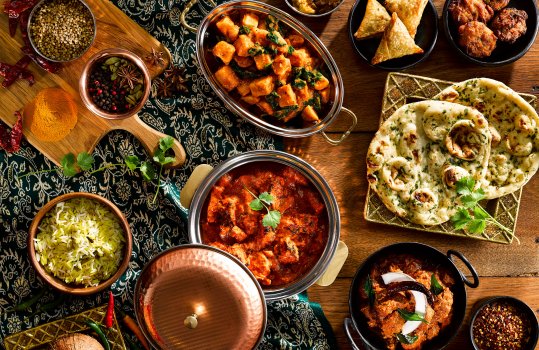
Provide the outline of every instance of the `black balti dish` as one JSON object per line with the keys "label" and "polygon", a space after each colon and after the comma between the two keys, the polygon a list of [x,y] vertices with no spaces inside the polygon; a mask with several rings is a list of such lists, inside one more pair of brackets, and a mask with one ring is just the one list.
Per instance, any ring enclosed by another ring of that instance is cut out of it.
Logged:
{"label": "black balti dish", "polygon": [[434,48],[438,35],[438,17],[437,12],[432,0],[429,0],[425,8],[415,36],[415,43],[424,50],[424,54],[411,55],[389,60],[376,65],[372,65],[371,61],[375,54],[381,39],[380,37],[368,39],[358,40],[353,35],[358,29],[365,14],[367,0],[357,0],[349,15],[348,26],[349,37],[356,51],[367,63],[373,67],[391,71],[396,71],[410,68],[425,60],[430,54]]}
{"label": "black balti dish", "polygon": [[537,35],[539,24],[538,20],[539,12],[535,0],[514,0],[510,1],[506,8],[514,8],[525,11],[528,16],[526,23],[527,28],[526,33],[511,44],[497,40],[496,47],[490,56],[482,58],[473,57],[467,53],[459,44],[459,39],[458,24],[454,22],[448,10],[450,3],[454,0],[446,0],[442,13],[443,29],[448,41],[458,54],[467,60],[476,64],[484,66],[499,66],[511,63],[519,59],[526,54],[533,44]]}

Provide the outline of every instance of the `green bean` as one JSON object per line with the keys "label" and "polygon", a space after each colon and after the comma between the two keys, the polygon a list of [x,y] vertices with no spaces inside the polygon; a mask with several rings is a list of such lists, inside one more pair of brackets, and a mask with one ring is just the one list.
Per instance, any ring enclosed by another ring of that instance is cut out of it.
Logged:
{"label": "green bean", "polygon": [[99,325],[95,322],[91,320],[87,320],[86,323],[95,333],[97,333],[100,339],[103,346],[104,346],[105,350],[111,350],[110,344],[105,334]]}

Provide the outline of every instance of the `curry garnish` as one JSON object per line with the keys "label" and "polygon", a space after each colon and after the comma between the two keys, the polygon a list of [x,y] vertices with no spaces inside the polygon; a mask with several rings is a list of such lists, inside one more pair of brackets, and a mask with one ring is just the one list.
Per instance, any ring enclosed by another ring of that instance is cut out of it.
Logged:
{"label": "curry garnish", "polygon": [[401,333],[397,333],[396,336],[399,341],[400,342],[404,344],[412,344],[416,342],[418,338],[418,336],[409,335],[407,334],[405,335]]}
{"label": "curry garnish", "polygon": [[277,210],[270,210],[268,206],[271,206],[275,199],[269,192],[264,192],[257,196],[251,191],[247,187],[243,186],[255,199],[249,203],[249,206],[252,210],[259,211],[265,208],[267,210],[267,214],[263,218],[262,223],[264,227],[272,227],[274,230],[280,222],[281,217],[281,213]]}
{"label": "curry garnish", "polygon": [[364,290],[368,297],[370,306],[374,305],[375,299],[376,298],[375,293],[370,275],[368,275],[364,284]]}
{"label": "curry garnish", "polygon": [[397,311],[401,317],[402,318],[407,321],[420,321],[424,323],[428,323],[424,317],[419,314],[415,312],[410,312],[404,309],[400,309],[400,307]]}
{"label": "curry garnish", "polygon": [[518,239],[512,232],[511,230],[503,225],[490,215],[478,202],[485,198],[485,193],[481,188],[475,189],[476,181],[470,176],[461,178],[456,184],[457,193],[461,196],[459,198],[462,205],[458,208],[456,213],[450,218],[456,230],[463,229],[473,234],[482,234],[485,230],[488,223],[492,224],[498,227],[511,237]]}
{"label": "curry garnish", "polygon": [[436,277],[434,273],[431,276],[431,285],[430,289],[433,295],[437,295],[443,292],[444,288],[441,286]]}

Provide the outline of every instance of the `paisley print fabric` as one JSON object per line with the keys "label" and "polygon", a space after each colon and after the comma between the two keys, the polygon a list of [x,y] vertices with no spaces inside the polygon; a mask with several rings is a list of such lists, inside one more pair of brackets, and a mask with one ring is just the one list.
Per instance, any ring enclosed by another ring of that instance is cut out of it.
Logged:
{"label": "paisley print fabric", "polygon": [[[38,293],[44,286],[37,277],[27,257],[27,230],[37,211],[49,200],[62,194],[78,191],[97,193],[113,201],[126,215],[133,233],[133,252],[127,272],[111,287],[119,303],[126,312],[132,313],[132,301],[136,280],[144,265],[156,254],[172,246],[187,243],[185,224],[176,210],[174,203],[160,192],[154,203],[155,184],[144,181],[139,173],[130,171],[125,167],[111,167],[96,173],[84,172],[70,179],[56,171],[21,177],[26,173],[55,168],[53,164],[24,140],[21,149],[16,155],[0,151],[0,338],[107,302],[106,292],[86,297],[64,296],[48,289],[37,304],[25,311],[9,312],[10,308]],[[175,63],[186,65],[189,82],[189,93],[177,98],[150,99],[139,115],[149,125],[180,140],[188,154],[184,168],[164,172],[163,179],[181,188],[196,165],[205,163],[214,165],[231,156],[252,149],[282,149],[282,141],[254,127],[229,112],[211,90],[197,65],[195,55],[195,35],[180,26],[179,16],[186,2],[162,0],[113,0],[117,6],[168,47]],[[293,298],[269,303],[269,318],[261,349],[329,349],[334,347],[333,334],[319,306],[308,301],[304,293]],[[116,131],[109,134],[101,141],[93,154],[95,160],[94,169],[110,164],[122,163],[125,156],[134,154],[143,160],[151,159],[136,138],[126,132]],[[190,24],[197,25],[210,8],[210,4],[203,1],[195,6],[186,19]]]}

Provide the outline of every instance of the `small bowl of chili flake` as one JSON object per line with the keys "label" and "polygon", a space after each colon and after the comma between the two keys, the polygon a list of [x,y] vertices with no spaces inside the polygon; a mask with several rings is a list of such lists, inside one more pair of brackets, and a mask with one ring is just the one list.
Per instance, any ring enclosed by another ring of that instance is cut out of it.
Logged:
{"label": "small bowl of chili flake", "polygon": [[79,90],[82,100],[88,109],[97,115],[107,119],[123,119],[134,115],[140,110],[150,95],[151,80],[149,72],[141,58],[128,50],[116,48],[101,51],[90,58],[83,69],[79,83]]}
{"label": "small bowl of chili flake", "polygon": [[533,310],[526,304],[520,300],[509,296],[496,296],[488,299],[481,303],[474,313],[471,321],[470,332],[471,341],[475,350],[534,350],[538,340],[538,322]]}

